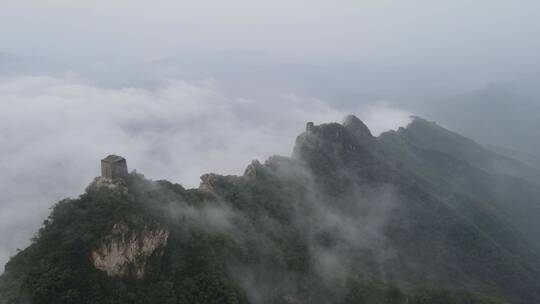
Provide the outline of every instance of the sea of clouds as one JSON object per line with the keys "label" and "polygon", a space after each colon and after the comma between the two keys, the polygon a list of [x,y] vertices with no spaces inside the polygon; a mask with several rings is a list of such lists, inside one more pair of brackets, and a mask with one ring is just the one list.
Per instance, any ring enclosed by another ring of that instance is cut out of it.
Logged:
{"label": "sea of clouds", "polygon": [[[0,266],[4,264],[20,248],[25,248],[49,212],[49,208],[61,198],[78,196],[93,178],[100,174],[100,159],[109,154],[118,154],[127,158],[129,170],[135,169],[151,179],[167,179],[189,187],[196,187],[202,174],[212,172],[223,174],[240,174],[252,159],[264,160],[274,154],[289,155],[297,135],[302,132],[307,121],[318,123],[340,121],[348,113],[324,101],[291,94],[258,99],[227,96],[213,80],[193,82],[174,80],[163,81],[159,86],[147,87],[105,88],[72,75],[59,77],[39,76],[0,77]],[[410,114],[385,102],[376,101],[367,105],[364,103],[351,111],[362,119],[375,134],[407,124]]]}

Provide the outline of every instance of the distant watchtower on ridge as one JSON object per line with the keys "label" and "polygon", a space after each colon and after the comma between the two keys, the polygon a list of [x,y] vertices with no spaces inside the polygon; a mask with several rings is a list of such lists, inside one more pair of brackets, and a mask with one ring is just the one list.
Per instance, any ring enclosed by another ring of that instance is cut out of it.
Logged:
{"label": "distant watchtower on ridge", "polygon": [[105,158],[101,160],[101,173],[102,177],[114,180],[117,179],[126,177],[128,175],[127,164],[126,159],[120,156],[114,155],[110,155]]}

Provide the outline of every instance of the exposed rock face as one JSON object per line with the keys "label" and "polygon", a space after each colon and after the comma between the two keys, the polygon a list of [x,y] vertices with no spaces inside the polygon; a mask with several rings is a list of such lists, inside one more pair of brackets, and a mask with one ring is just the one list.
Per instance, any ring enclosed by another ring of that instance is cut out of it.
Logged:
{"label": "exposed rock face", "polygon": [[373,137],[368,127],[359,119],[356,116],[352,115],[347,115],[343,121],[342,125],[358,137],[363,138],[371,138]]}
{"label": "exposed rock face", "polygon": [[143,278],[147,259],[155,253],[161,255],[162,249],[166,246],[169,234],[167,230],[161,227],[153,228],[149,228],[146,226],[138,232],[132,229],[124,223],[117,223],[113,227],[110,235],[104,238],[98,247],[91,252],[91,259],[95,267],[99,270],[106,271],[109,276],[124,276],[133,274],[138,278]]}
{"label": "exposed rock face", "polygon": [[[334,159],[338,159],[342,158],[342,154],[347,151],[356,153],[359,148],[366,149],[368,145],[364,143],[373,140],[371,135],[363,137],[365,130],[356,130],[361,126],[354,121],[346,126],[336,123],[323,124],[311,127],[310,130],[303,133],[297,137],[293,153],[293,158],[308,160],[307,154],[316,153],[323,153],[329,155]],[[370,134],[368,129],[366,133]]]}
{"label": "exposed rock face", "polygon": [[93,187],[98,188],[107,188],[112,191],[116,191],[121,192],[125,194],[129,191],[124,180],[118,179],[119,180],[114,180],[99,176],[95,178],[93,182],[89,185],[89,188]]}
{"label": "exposed rock face", "polygon": [[250,178],[256,178],[261,175],[264,174],[264,166],[257,160],[253,160],[251,164],[247,167],[244,173],[244,176]]}
{"label": "exposed rock face", "polygon": [[216,191],[214,190],[221,188],[223,185],[227,185],[230,180],[234,180],[237,181],[241,178],[240,177],[231,175],[225,176],[220,175],[212,173],[208,174],[205,174],[200,177],[201,181],[201,182],[199,186],[199,190],[207,191],[210,192],[215,193]]}
{"label": "exposed rock face", "polygon": [[200,177],[201,181],[199,189],[212,192],[214,191],[215,184],[217,184],[219,179],[219,176],[215,174],[209,173],[211,174],[205,174]]}

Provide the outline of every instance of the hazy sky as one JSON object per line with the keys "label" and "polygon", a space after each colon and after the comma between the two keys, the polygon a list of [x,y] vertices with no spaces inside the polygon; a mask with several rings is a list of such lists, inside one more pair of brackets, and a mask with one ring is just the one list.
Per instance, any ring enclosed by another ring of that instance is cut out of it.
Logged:
{"label": "hazy sky", "polygon": [[409,114],[420,112],[425,101],[462,93],[493,82],[510,80],[538,71],[540,47],[540,1],[460,0],[449,1],[317,0],[264,1],[242,0],[219,1],[63,0],[0,0],[0,265],[27,243],[55,202],[64,197],[78,195],[99,171],[99,159],[112,152],[127,156],[129,169],[137,169],[151,178],[165,178],[190,186],[196,186],[200,175],[210,172],[239,175],[252,158],[262,160],[273,154],[290,154],[296,134],[303,130],[306,121],[324,122],[340,120],[345,114],[356,113],[376,133],[406,124]]}
{"label": "hazy sky", "polygon": [[268,1],[237,0],[225,1],[190,1],[164,0],[158,1],[124,0],[109,1],[101,0],[86,1],[52,0],[2,0],[0,36],[2,51],[13,54],[48,55],[130,58],[153,60],[185,53],[226,51],[232,49],[259,51],[279,56],[310,62],[324,60],[345,60],[390,65],[435,65],[448,66],[487,65],[510,68],[529,64],[540,50],[540,40],[538,36],[540,5],[536,0],[468,0],[440,1],[422,0],[400,1],[376,0],[325,1],[315,0]]}

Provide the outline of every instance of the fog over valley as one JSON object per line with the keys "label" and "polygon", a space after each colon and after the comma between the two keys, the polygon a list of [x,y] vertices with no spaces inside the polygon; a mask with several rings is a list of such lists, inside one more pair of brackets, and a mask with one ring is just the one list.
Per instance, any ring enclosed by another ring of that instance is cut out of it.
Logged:
{"label": "fog over valley", "polygon": [[[131,1],[3,0],[0,6],[0,248],[0,274],[12,256],[15,274],[24,263],[58,235],[53,225],[63,225],[62,214],[72,214],[86,224],[84,214],[107,214],[106,199],[142,207],[116,224],[112,231],[127,239],[132,228],[151,218],[142,231],[159,236],[161,243],[148,243],[163,250],[148,253],[149,274],[159,273],[153,259],[159,255],[180,269],[177,252],[195,248],[190,235],[201,236],[224,268],[199,282],[221,281],[220,275],[229,276],[235,285],[218,287],[239,298],[237,303],[310,303],[298,298],[319,289],[319,301],[332,298],[334,303],[351,303],[349,290],[375,290],[385,296],[397,289],[396,303],[416,302],[415,288],[425,281],[445,288],[477,292],[515,303],[540,300],[535,264],[540,245],[533,239],[540,227],[530,218],[540,210],[535,181],[540,171],[540,3],[533,1],[465,1],[319,0],[265,1]],[[100,160],[111,153],[127,158],[130,174],[124,185],[128,196],[113,185],[100,185]],[[430,278],[420,256],[407,242],[426,246],[426,259],[436,255],[441,261]],[[523,290],[497,282],[503,272],[511,282],[523,281]],[[96,242],[99,232],[80,233],[81,243]],[[359,280],[361,269],[370,275],[366,286],[352,288]],[[25,281],[16,287],[36,289],[40,282]],[[167,273],[167,277],[178,294],[178,276]],[[73,198],[73,208],[54,204],[66,198]],[[109,285],[131,291],[132,285],[115,281]],[[66,224],[65,231],[83,231],[92,225],[75,228]],[[195,301],[175,295],[173,304]],[[96,203],[100,210],[84,209],[88,202]],[[91,281],[106,286],[93,272]],[[456,261],[442,252],[455,252]],[[494,281],[482,281],[481,276],[495,277]],[[36,302],[40,295],[24,295]],[[405,272],[420,269],[417,277]],[[417,224],[424,217],[431,217],[425,224]],[[457,284],[445,275],[463,280]],[[281,298],[271,299],[274,290]]]}

